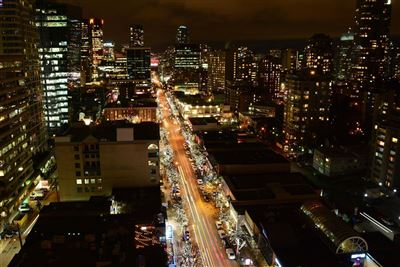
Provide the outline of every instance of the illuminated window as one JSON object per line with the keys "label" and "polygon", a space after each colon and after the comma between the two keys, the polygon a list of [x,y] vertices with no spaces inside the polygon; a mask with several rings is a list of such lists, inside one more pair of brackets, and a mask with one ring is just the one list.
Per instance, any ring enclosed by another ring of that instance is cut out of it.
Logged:
{"label": "illuminated window", "polygon": [[398,139],[393,137],[392,140],[393,143],[397,143],[398,141]]}
{"label": "illuminated window", "polygon": [[76,182],[76,184],[81,185],[82,183],[82,179],[77,179]]}
{"label": "illuminated window", "polygon": [[96,182],[96,180],[94,179],[90,179],[91,184],[95,184]]}
{"label": "illuminated window", "polygon": [[84,183],[87,184],[89,184],[89,179],[84,179]]}
{"label": "illuminated window", "polygon": [[382,141],[378,141],[378,145],[380,146],[384,146],[386,144]]}

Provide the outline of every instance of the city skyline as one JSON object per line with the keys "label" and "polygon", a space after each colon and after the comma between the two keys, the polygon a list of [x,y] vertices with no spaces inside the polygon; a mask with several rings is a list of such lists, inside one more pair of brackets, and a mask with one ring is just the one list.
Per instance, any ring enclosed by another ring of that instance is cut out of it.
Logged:
{"label": "city skyline", "polygon": [[[258,41],[293,39],[307,39],[315,33],[323,32],[333,37],[338,37],[352,26],[355,13],[356,1],[338,0],[326,0],[320,1],[302,0],[301,3],[293,1],[271,1],[267,2],[254,0],[244,2],[240,0],[231,1],[223,0],[216,3],[212,1],[183,1],[179,0],[135,1],[128,2],[116,1],[112,7],[119,12],[110,12],[110,5],[106,2],[90,0],[82,2],[75,0],[60,0],[58,1],[82,6],[85,17],[102,17],[105,21],[104,29],[105,39],[114,40],[120,44],[128,43],[128,30],[130,24],[143,24],[146,33],[145,45],[158,48],[162,48],[172,43],[175,38],[177,27],[182,24],[187,25],[193,42]],[[400,24],[400,10],[398,1],[392,1],[393,9],[392,20],[392,26]],[[391,36],[400,36],[400,28],[391,27]],[[203,31],[202,28],[214,29],[212,31]]]}

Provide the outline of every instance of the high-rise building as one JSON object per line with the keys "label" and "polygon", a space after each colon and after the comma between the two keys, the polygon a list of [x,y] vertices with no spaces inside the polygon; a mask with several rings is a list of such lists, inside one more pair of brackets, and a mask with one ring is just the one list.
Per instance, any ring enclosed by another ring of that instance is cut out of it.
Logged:
{"label": "high-rise building", "polygon": [[150,88],[151,84],[151,65],[150,67],[151,59],[151,55],[150,48],[142,47],[134,47],[126,49],[127,55],[127,67],[128,79],[132,80],[137,87],[141,87]]}
{"label": "high-rise building", "polygon": [[291,49],[285,49],[282,53],[282,68],[284,73],[293,73],[297,70],[299,69],[299,60],[298,58],[299,54],[297,50]]}
{"label": "high-rise building", "polygon": [[236,60],[235,81],[240,83],[253,84],[256,82],[257,74],[257,70],[258,66],[255,60],[253,51],[252,51],[247,47],[239,47],[236,52]]}
{"label": "high-rise building", "polygon": [[33,155],[46,149],[47,140],[46,129],[43,116],[42,91],[40,80],[40,63],[38,53],[38,47],[39,35],[35,26],[34,11],[34,1],[30,0],[2,0],[0,4],[0,30],[1,34],[0,43],[0,127],[1,131],[0,142],[0,232],[11,215],[15,213],[20,203],[28,196],[28,192],[36,185],[33,164]]}
{"label": "high-rise building", "polygon": [[354,33],[349,31],[341,35],[340,39],[335,52],[334,65],[334,76],[335,80],[342,81],[349,81],[352,67],[353,54],[354,46]]}
{"label": "high-rise building", "polygon": [[188,27],[185,25],[180,25],[177,30],[176,40],[176,44],[188,44],[189,42],[189,38]]}
{"label": "high-rise building", "polygon": [[282,66],[279,58],[271,56],[266,56],[259,62],[258,73],[257,82],[258,80],[258,86],[262,88],[266,95],[266,98],[270,100],[278,98],[280,90],[281,74],[282,70]]}
{"label": "high-rise building", "polygon": [[91,68],[92,79],[96,80],[99,76],[98,70],[98,66],[100,65],[103,58],[103,50],[104,46],[103,41],[103,29],[104,21],[103,19],[95,18],[90,18],[89,21],[89,40],[91,52]]}
{"label": "high-rise building", "polygon": [[91,72],[92,66],[92,62],[91,57],[92,59],[91,41],[89,27],[89,21],[90,20],[86,19],[82,21],[81,26],[80,33],[81,31],[81,84],[85,86],[86,82],[90,82],[92,78]]}
{"label": "high-rise building", "polygon": [[313,134],[321,124],[329,121],[330,102],[332,90],[332,83],[328,77],[319,75],[315,70],[304,70],[288,76],[286,81],[287,97],[285,101],[284,114],[284,131],[286,138],[286,143],[284,150],[289,153],[298,154],[304,153],[306,149],[311,145],[315,145],[315,140]]}
{"label": "high-rise building", "polygon": [[332,74],[333,68],[333,43],[332,39],[328,36],[324,34],[314,34],[308,41],[306,46],[304,50],[305,58],[304,62],[305,64],[305,68],[314,70],[318,73],[322,75],[328,75]]}
{"label": "high-rise building", "polygon": [[199,90],[200,82],[200,58],[201,52],[199,44],[177,44],[175,47],[174,74],[174,82],[175,90],[182,91],[186,93],[196,94]]}
{"label": "high-rise building", "polygon": [[216,50],[218,51],[214,51],[210,52],[208,62],[208,90],[211,91],[224,91],[225,87],[225,52],[220,50]]}
{"label": "high-rise building", "polygon": [[355,19],[354,37],[355,47],[355,56],[354,65],[352,73],[352,83],[354,94],[359,96],[359,104],[363,103],[363,116],[364,128],[369,131],[373,123],[369,121],[370,115],[374,108],[374,101],[373,92],[382,81],[386,79],[388,75],[387,70],[388,61],[389,29],[391,18],[391,0],[357,0]]}
{"label": "high-rise building", "polygon": [[55,134],[62,125],[67,123],[71,120],[70,115],[73,113],[69,106],[69,90],[79,90],[80,84],[80,42],[81,38],[79,29],[81,24],[81,9],[75,6],[52,2],[45,0],[39,0],[36,6],[36,24],[39,30],[40,37],[39,50],[39,54],[41,61],[41,81],[43,86],[44,94],[43,102],[44,106],[44,113],[49,135]]}
{"label": "high-rise building", "polygon": [[134,24],[136,25],[131,25],[129,28],[129,46],[132,47],[143,47],[144,45],[144,30],[142,25]]}
{"label": "high-rise building", "polygon": [[371,179],[378,184],[380,184],[393,189],[400,190],[400,179],[398,179],[400,172],[400,94],[397,87],[399,85],[394,82],[392,87],[390,83],[382,90],[383,92],[376,97],[376,103],[374,112],[374,116],[376,116],[375,122],[373,127],[371,157],[372,161],[371,174]]}

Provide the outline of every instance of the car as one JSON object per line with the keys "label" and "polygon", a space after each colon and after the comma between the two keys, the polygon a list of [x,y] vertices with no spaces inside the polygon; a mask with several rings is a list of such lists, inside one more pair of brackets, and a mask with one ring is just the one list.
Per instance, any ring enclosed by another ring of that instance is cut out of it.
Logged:
{"label": "car", "polygon": [[197,179],[197,184],[199,185],[203,185],[203,180],[201,179]]}
{"label": "car", "polygon": [[221,221],[217,220],[216,222],[215,220],[215,224],[218,231],[219,230],[223,229],[223,225]]}
{"label": "car", "polygon": [[189,241],[190,239],[190,235],[189,231],[185,230],[187,231],[184,231],[182,239],[184,240],[182,241]]}
{"label": "car", "polygon": [[217,231],[220,238],[223,239],[226,237],[226,232],[225,231],[221,229],[222,230],[219,230]]}
{"label": "car", "polygon": [[36,190],[32,192],[30,196],[30,199],[35,200],[42,200],[44,197],[44,193],[41,191]]}
{"label": "car", "polygon": [[233,260],[236,259],[235,253],[234,252],[232,248],[226,248],[226,250],[225,250],[227,255],[229,259]]}
{"label": "car", "polygon": [[28,203],[23,203],[19,206],[18,210],[23,213],[28,212],[32,209],[31,208]]}
{"label": "car", "polygon": [[203,199],[205,202],[209,202],[210,200],[210,199],[207,194],[202,194]]}

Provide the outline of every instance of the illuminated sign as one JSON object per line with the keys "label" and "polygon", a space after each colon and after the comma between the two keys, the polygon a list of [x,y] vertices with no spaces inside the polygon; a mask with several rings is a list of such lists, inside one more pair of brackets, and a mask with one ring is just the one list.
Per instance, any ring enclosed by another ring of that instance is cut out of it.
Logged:
{"label": "illuminated sign", "polygon": [[366,257],[366,254],[364,253],[360,253],[362,254],[355,254],[351,255],[351,259],[364,258]]}

